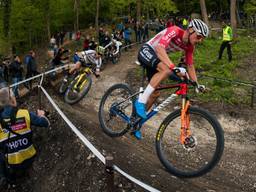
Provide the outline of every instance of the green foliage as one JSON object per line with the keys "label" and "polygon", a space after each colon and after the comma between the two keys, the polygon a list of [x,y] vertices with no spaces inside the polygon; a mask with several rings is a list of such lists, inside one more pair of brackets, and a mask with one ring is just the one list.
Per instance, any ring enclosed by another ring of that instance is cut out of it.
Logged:
{"label": "green foliage", "polygon": [[247,13],[251,14],[255,14],[256,12],[256,0],[247,0],[245,3],[245,4],[244,8]]}
{"label": "green foliage", "polygon": [[167,0],[156,1],[154,0],[145,0],[143,3],[143,8],[145,11],[146,13],[146,10],[150,10],[149,11],[154,13],[154,15],[161,17],[167,16],[165,15],[169,12],[175,13],[178,12],[176,5],[173,1]]}
{"label": "green foliage", "polygon": [[[12,7],[12,12],[10,20],[10,32],[11,40],[10,38],[11,43],[18,47],[24,43],[30,42],[33,39],[37,36],[37,34],[44,30],[44,26],[42,20],[43,16],[39,9],[29,1],[27,0],[28,1],[13,0]],[[41,19],[41,22],[37,22],[40,21]]]}
{"label": "green foliage", "polygon": [[[3,45],[13,45],[21,51],[39,44],[39,43],[48,41],[48,33],[52,34],[61,30],[72,31],[76,20],[76,15],[74,7],[75,0],[0,0],[0,18],[2,22],[0,24],[0,39],[1,43],[0,50]],[[181,1],[177,0],[163,0],[159,1],[153,0],[141,0],[141,14],[144,19],[159,17],[164,17],[178,13],[180,15],[189,15],[194,12],[200,13],[200,1],[196,0],[185,0]],[[136,12],[137,0],[100,0],[99,17],[99,23],[105,23],[110,24],[114,21],[119,22],[125,17],[130,16],[136,18]],[[79,14],[80,28],[85,28],[94,25],[95,21],[96,5],[96,1],[86,0],[79,0]],[[207,9],[209,13],[216,10],[223,11],[229,9],[229,2],[220,0],[214,1],[206,0]],[[241,9],[245,9],[249,13],[255,13],[256,0],[247,0]],[[7,9],[3,5],[7,2],[11,6]]]}
{"label": "green foliage", "polygon": [[[207,86],[211,91],[205,94],[195,96],[208,101],[213,101],[230,103],[234,104],[241,103],[248,103],[250,100],[250,90],[246,90],[249,88],[240,85],[237,87],[229,82],[219,80],[205,77],[199,77],[202,75],[215,77],[223,79],[246,81],[239,76],[237,76],[236,70],[241,64],[243,59],[252,54],[255,53],[256,49],[254,45],[255,41],[253,37],[240,35],[238,39],[239,40],[232,45],[233,61],[228,63],[226,49],[223,54],[222,60],[217,60],[218,56],[219,48],[221,44],[221,39],[215,38],[207,39],[201,44],[197,46],[195,51],[194,58],[195,66],[198,71],[202,71],[198,74],[199,78],[199,82]],[[177,52],[178,53],[172,53],[169,55],[173,62],[177,63],[180,57],[181,53]],[[245,34],[241,32],[239,33]]]}

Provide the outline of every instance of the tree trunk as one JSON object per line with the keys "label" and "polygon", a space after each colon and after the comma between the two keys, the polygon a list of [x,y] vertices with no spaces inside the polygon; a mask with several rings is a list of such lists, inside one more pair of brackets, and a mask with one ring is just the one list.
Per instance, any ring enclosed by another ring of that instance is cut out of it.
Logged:
{"label": "tree trunk", "polygon": [[47,32],[48,40],[50,40],[51,36],[50,21],[50,0],[47,0],[46,9],[45,11],[46,15],[46,24]]}
{"label": "tree trunk", "polygon": [[3,27],[4,25],[3,29],[4,35],[7,39],[9,36],[9,27],[10,23],[11,7],[12,1],[10,0],[4,0],[2,3],[4,7],[3,18]]}
{"label": "tree trunk", "polygon": [[47,24],[47,30],[48,40],[52,39],[51,38],[51,34],[50,23],[50,19],[48,14],[47,16],[47,22],[46,20]]}
{"label": "tree trunk", "polygon": [[202,17],[204,22],[209,26],[209,24],[207,12],[205,1],[206,0],[200,0],[200,4]]}
{"label": "tree trunk", "polygon": [[77,31],[79,30],[79,10],[80,0],[74,0],[74,5],[75,19],[74,26],[74,30]]}
{"label": "tree trunk", "polygon": [[99,17],[99,12],[100,0],[97,0],[96,11],[95,21],[96,35],[96,39],[100,38],[99,37],[99,21],[98,23]]}
{"label": "tree trunk", "polygon": [[237,2],[236,10],[237,20],[238,26],[241,26],[241,20],[239,12],[240,7],[239,6],[239,2]]}
{"label": "tree trunk", "polygon": [[237,26],[236,11],[236,0],[231,0],[230,8],[230,12],[231,26],[233,30],[233,37],[236,38],[237,36]]}
{"label": "tree trunk", "polygon": [[140,22],[141,18],[141,0],[137,0],[137,16],[136,14],[137,18],[137,21]]}

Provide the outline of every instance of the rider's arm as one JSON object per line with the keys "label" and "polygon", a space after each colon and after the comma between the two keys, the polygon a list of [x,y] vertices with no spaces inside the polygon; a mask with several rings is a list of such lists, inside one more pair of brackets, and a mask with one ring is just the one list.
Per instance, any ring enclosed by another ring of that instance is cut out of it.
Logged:
{"label": "rider's arm", "polygon": [[70,68],[69,73],[72,74],[73,74],[74,71],[79,69],[81,66],[81,62],[79,61],[77,61],[74,66]]}
{"label": "rider's arm", "polygon": [[197,78],[195,68],[193,62],[194,46],[190,45],[192,46],[188,47],[187,51],[185,53],[185,61],[187,65],[187,68],[189,76],[191,79],[192,80],[196,82],[197,82]]}
{"label": "rider's arm", "polygon": [[155,49],[156,51],[156,53],[159,59],[166,65],[171,69],[172,69],[176,66],[174,64],[170,59],[167,53],[166,52],[165,48],[161,45],[157,45]]}
{"label": "rider's arm", "polygon": [[188,65],[187,68],[189,76],[190,77],[192,81],[197,82],[197,78],[195,69],[194,65]]}

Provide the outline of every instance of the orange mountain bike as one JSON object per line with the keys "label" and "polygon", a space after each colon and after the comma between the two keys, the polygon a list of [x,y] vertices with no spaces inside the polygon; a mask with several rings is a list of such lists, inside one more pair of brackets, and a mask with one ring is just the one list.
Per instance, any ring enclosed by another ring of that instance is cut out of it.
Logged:
{"label": "orange mountain bike", "polygon": [[163,120],[158,130],[155,138],[157,155],[164,166],[170,173],[178,177],[197,177],[207,173],[215,167],[221,158],[224,147],[224,135],[221,125],[213,115],[204,109],[192,106],[189,99],[188,92],[190,86],[193,86],[193,82],[186,76],[179,83],[174,84],[163,85],[156,89],[159,90],[174,89],[175,91],[160,104],[147,113],[147,118],[143,119],[137,116],[135,110],[134,103],[138,95],[144,91],[142,90],[134,93],[127,84],[118,84],[114,85],[108,89],[102,98],[99,109],[99,119],[101,127],[106,134],[112,137],[122,136],[129,131],[133,132],[141,129],[142,125],[154,116],[176,98],[181,97],[181,103],[180,108],[173,111]]}

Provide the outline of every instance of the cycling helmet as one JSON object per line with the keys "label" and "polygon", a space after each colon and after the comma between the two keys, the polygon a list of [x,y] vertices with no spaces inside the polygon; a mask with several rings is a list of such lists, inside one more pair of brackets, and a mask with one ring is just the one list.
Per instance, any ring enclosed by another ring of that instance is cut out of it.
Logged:
{"label": "cycling helmet", "polygon": [[202,20],[198,19],[195,19],[191,20],[191,21],[188,26],[188,28],[192,27],[198,35],[199,34],[200,34],[204,36],[205,37],[207,37],[209,33],[209,29],[208,27]]}

